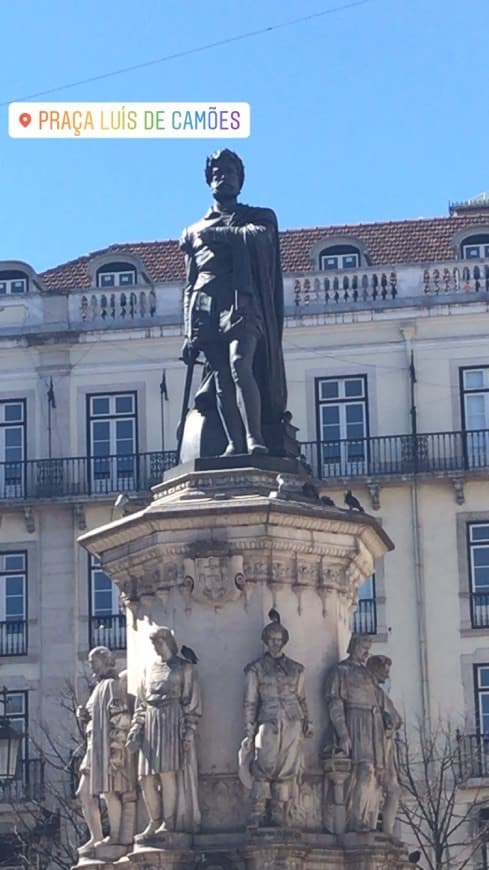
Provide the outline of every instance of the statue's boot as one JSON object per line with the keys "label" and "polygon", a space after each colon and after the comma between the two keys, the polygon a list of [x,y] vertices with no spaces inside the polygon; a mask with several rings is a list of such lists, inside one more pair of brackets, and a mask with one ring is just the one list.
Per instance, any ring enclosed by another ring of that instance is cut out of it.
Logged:
{"label": "statue's boot", "polygon": [[161,819],[157,820],[151,820],[142,833],[135,835],[135,842],[142,842],[146,839],[151,837],[155,834],[162,823]]}
{"label": "statue's boot", "polygon": [[161,834],[173,831],[175,827],[173,817],[168,819],[164,819],[160,826],[159,826],[155,834]]}
{"label": "statue's boot", "polygon": [[252,455],[261,454],[268,454],[268,449],[264,443],[262,443],[253,437],[249,436],[247,438],[247,443],[248,453]]}
{"label": "statue's boot", "polygon": [[122,797],[122,816],[119,841],[123,845],[127,845],[132,843],[136,824],[136,804],[135,795],[131,793]]}
{"label": "statue's boot", "polygon": [[80,856],[87,855],[93,851],[96,845],[100,842],[102,838],[98,841],[92,837],[88,841],[78,848],[78,853]]}
{"label": "statue's boot", "polygon": [[277,827],[285,827],[286,823],[286,802],[278,800],[272,799],[270,807],[271,813],[271,818],[272,826]]}
{"label": "statue's boot", "polygon": [[252,810],[249,819],[248,826],[254,828],[259,828],[263,820],[265,812],[266,802],[257,800],[253,802]]}

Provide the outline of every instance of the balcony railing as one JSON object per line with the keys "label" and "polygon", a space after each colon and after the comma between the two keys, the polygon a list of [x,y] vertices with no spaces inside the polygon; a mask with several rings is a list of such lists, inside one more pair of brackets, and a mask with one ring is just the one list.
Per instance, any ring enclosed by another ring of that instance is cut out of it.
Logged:
{"label": "balcony railing", "polygon": [[24,802],[42,799],[44,795],[44,763],[43,759],[28,759],[20,762],[18,771],[18,775],[15,780],[4,783],[0,783],[0,803],[11,803]]}
{"label": "balcony railing", "polygon": [[105,646],[112,650],[122,650],[126,648],[126,618],[124,614],[116,614],[107,616],[92,616],[90,619],[90,648],[92,649],[97,646]]}
{"label": "balcony railing", "polygon": [[[351,478],[402,475],[417,473],[446,473],[489,468],[489,429],[479,430],[397,435],[327,441],[301,442],[301,453],[316,477],[326,478]],[[114,456],[37,459],[13,463],[0,463],[0,500],[52,499],[69,497],[75,499],[90,496],[145,492],[162,480],[164,471],[176,465],[176,451],[155,452]]]}
{"label": "balcony railing", "polygon": [[376,634],[377,630],[377,623],[376,602],[375,598],[365,599],[358,600],[358,606],[353,616],[353,634]]}
{"label": "balcony railing", "polygon": [[350,309],[357,307],[388,306],[396,300],[401,302],[406,299],[412,300],[417,297],[420,303],[426,295],[442,297],[456,295],[468,300],[486,296],[489,292],[489,260],[483,259],[476,261],[457,261],[428,264],[424,266],[410,265],[359,268],[351,270],[331,271],[295,274],[289,273],[285,275],[286,294],[289,304],[293,301],[296,312],[303,313],[310,307],[328,312],[333,311],[340,306]]}
{"label": "balcony railing", "polygon": [[12,621],[0,622],[0,656],[6,656],[25,655],[27,652],[27,624],[25,620],[22,621]]}
{"label": "balcony railing", "polygon": [[479,733],[471,734],[464,734],[457,732],[459,777],[462,781],[473,778],[489,777],[489,734],[483,734]]}
{"label": "balcony railing", "polygon": [[135,492],[145,492],[162,480],[164,471],[176,464],[176,451],[157,452],[109,456],[42,459],[27,460],[23,462],[0,462],[0,499],[8,500],[71,497],[75,498],[90,495],[102,495]]}
{"label": "balcony railing", "polygon": [[473,592],[471,594],[471,620],[473,628],[484,628],[489,627],[489,593]]}
{"label": "balcony railing", "polygon": [[398,475],[409,475],[415,473],[437,473],[484,469],[489,468],[489,429],[482,430],[446,432],[411,435],[400,435],[318,442],[306,442],[301,445],[302,454],[317,477],[324,478],[350,478]]}
{"label": "balcony railing", "polygon": [[297,307],[319,304],[329,308],[339,304],[384,301],[395,299],[398,293],[397,286],[397,274],[393,270],[386,272],[369,270],[349,272],[343,271],[336,273],[328,272],[314,275],[298,277],[294,279],[294,302]]}

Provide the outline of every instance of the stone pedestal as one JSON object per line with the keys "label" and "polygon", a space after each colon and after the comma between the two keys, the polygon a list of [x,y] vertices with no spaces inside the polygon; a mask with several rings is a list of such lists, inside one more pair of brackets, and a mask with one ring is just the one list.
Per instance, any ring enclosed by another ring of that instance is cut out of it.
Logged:
{"label": "stone pedestal", "polygon": [[[237,752],[243,736],[243,666],[262,654],[260,637],[271,607],[276,609],[291,635],[286,654],[305,665],[306,694],[315,731],[314,739],[305,741],[305,770],[300,800],[304,835],[323,835],[322,795],[324,773],[319,762],[324,719],[323,684],[327,668],[345,655],[360,583],[374,571],[375,562],[393,546],[375,519],[363,513],[321,505],[315,485],[295,461],[250,456],[198,461],[175,469],[154,490],[154,500],[144,509],[81,536],[81,544],[101,559],[104,570],[118,583],[127,611],[129,690],[135,692],[143,671],[155,658],[149,635],[156,624],[172,627],[179,645],[190,646],[196,654],[203,699],[203,715],[198,734],[200,799],[202,812],[202,833],[208,838],[240,835],[242,842],[230,866],[249,870],[260,867],[281,868],[358,867],[353,863],[310,863],[314,846],[287,842],[264,843],[243,839],[247,818],[248,794],[237,778]],[[147,863],[140,866],[186,867],[186,856],[167,864]],[[121,861],[139,862],[147,860],[139,850]]]}

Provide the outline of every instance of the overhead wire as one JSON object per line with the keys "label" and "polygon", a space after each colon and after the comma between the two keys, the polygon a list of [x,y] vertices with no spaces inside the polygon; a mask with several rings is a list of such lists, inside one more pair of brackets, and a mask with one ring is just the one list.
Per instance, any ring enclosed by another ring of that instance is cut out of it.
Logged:
{"label": "overhead wire", "polygon": [[164,55],[160,57],[123,67],[75,81],[56,86],[19,97],[0,102],[0,106],[5,106],[13,102],[23,102],[52,94],[61,91],[104,80],[131,72],[183,58],[219,47],[231,44],[295,25],[300,23],[304,23],[339,12],[366,5],[376,0],[352,0],[350,2],[325,9],[299,17],[218,40],[199,46]]}

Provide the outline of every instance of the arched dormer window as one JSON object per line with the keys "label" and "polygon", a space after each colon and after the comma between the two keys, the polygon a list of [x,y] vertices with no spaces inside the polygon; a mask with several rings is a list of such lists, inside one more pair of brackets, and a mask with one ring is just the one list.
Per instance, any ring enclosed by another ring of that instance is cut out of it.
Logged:
{"label": "arched dormer window", "polygon": [[489,232],[483,232],[485,233],[474,234],[464,238],[461,243],[461,258],[465,260],[480,259],[489,259]]}
{"label": "arched dormer window", "polygon": [[21,272],[20,269],[5,269],[0,272],[0,296],[4,296],[9,293],[13,296],[17,296],[21,293],[27,293],[29,289],[29,277],[25,272]]}
{"label": "arched dormer window", "polygon": [[9,269],[7,270],[0,270],[0,295],[20,295],[28,292],[29,288],[29,277],[27,273],[17,269]]}
{"label": "arched dormer window", "polygon": [[319,256],[319,267],[321,271],[327,271],[359,268],[361,261],[361,255],[359,249],[352,245],[346,244],[335,244],[334,246],[328,247],[320,251]]}
{"label": "arched dormer window", "polygon": [[135,266],[131,263],[120,261],[112,261],[99,267],[96,273],[96,283],[97,287],[102,288],[130,287],[137,284],[137,272]]}

